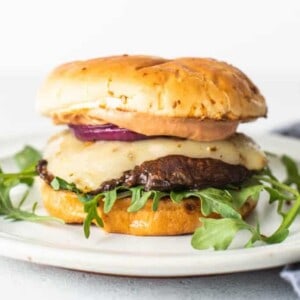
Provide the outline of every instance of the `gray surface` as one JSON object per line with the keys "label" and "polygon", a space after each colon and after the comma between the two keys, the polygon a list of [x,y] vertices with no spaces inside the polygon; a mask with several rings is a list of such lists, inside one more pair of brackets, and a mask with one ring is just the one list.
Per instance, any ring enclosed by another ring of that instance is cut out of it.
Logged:
{"label": "gray surface", "polygon": [[279,276],[280,269],[275,269],[253,272],[231,274],[227,275],[192,278],[159,279],[147,278],[136,278],[118,277],[93,274],[43,266],[1,257],[0,258],[0,281],[1,295],[9,295],[9,299],[17,299],[25,296],[34,299],[62,299],[66,300],[87,299],[183,299],[260,299],[297,299],[290,285],[283,281]]}

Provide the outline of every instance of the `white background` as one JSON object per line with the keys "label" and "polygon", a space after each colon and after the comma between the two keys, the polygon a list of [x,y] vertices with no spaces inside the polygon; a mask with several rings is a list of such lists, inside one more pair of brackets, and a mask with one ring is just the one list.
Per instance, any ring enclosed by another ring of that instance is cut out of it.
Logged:
{"label": "white background", "polygon": [[[57,65],[66,61],[116,54],[151,54],[169,57],[184,56],[197,56],[212,57],[227,61],[242,69],[259,87],[266,98],[269,106],[269,118],[244,126],[245,130],[261,133],[300,118],[300,0],[219,0],[130,0],[84,1],[68,0],[34,1],[0,0],[0,137],[9,137],[16,134],[26,135],[31,133],[54,129],[50,121],[39,116],[34,110],[35,94],[41,81],[50,70]],[[269,299],[292,299],[292,290],[278,277],[279,270],[258,272],[219,277],[172,280],[140,280],[121,278],[113,278],[42,267],[0,258],[1,295],[11,294],[11,299],[23,297],[28,293],[32,299],[64,296],[67,299],[92,299],[149,298],[154,295],[158,300],[160,296],[166,299],[198,299],[200,294],[204,299],[219,299],[221,294],[224,299],[256,298]]]}
{"label": "white background", "polygon": [[269,118],[246,126],[246,130],[261,131],[270,129],[298,118],[300,106],[300,0],[256,0],[248,1],[232,0],[222,1],[212,0],[208,1],[194,0],[122,0],[96,1],[92,0],[82,1],[36,1],[32,0],[22,1],[0,1],[0,101],[1,105],[0,136],[16,132],[25,134],[29,131],[41,131],[52,128],[49,120],[42,119],[34,109],[35,94],[40,82],[53,67],[67,61],[114,54],[151,54],[169,57],[184,56],[197,56],[212,57],[227,61],[239,67],[258,85],[269,103]]}

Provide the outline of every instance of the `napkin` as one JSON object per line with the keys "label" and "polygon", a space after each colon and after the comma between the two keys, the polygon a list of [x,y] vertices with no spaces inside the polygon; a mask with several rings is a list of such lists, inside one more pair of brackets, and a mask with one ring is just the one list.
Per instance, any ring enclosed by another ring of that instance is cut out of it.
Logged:
{"label": "napkin", "polygon": [[297,264],[293,264],[285,266],[283,270],[282,270],[280,274],[281,278],[282,278],[291,284],[294,290],[300,299],[300,263],[295,263]]}
{"label": "napkin", "polygon": [[[299,298],[300,298],[300,263],[295,263],[297,264],[293,264],[285,266],[283,270],[282,270],[280,274],[281,278],[282,278],[291,284]],[[286,127],[275,130],[275,133],[281,134],[282,135],[300,139],[300,122],[298,122]]]}
{"label": "napkin", "polygon": [[285,136],[288,136],[300,139],[300,122],[299,122],[292,124],[288,126],[281,128],[275,130],[274,132]]}

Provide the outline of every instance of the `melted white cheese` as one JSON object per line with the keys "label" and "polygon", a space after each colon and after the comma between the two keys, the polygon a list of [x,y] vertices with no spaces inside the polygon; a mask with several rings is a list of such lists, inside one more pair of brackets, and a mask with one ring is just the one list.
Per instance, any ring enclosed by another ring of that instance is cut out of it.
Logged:
{"label": "melted white cheese", "polygon": [[147,140],[132,142],[107,141],[87,142],[83,142],[76,139],[70,131],[65,131],[51,138],[45,151],[44,156],[48,161],[48,168],[50,172],[70,182],[74,182],[81,190],[88,191],[97,188],[104,181],[120,177],[124,171],[130,170],[146,161],[152,160],[169,155],[181,155],[196,158],[211,158],[218,159],[230,164],[236,165],[240,164],[251,170],[258,170],[263,168],[266,164],[266,158],[263,152],[259,150],[257,145],[249,138],[241,134],[236,134],[227,140],[211,142],[202,142],[172,138],[156,138]]}

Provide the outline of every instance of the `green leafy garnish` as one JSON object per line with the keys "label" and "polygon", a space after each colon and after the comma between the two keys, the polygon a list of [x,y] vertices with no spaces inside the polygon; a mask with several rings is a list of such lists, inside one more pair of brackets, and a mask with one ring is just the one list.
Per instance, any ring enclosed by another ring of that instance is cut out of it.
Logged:
{"label": "green leafy garnish", "polygon": [[145,205],[147,201],[150,197],[152,193],[151,191],[146,191],[148,192],[144,192],[142,196],[138,198],[136,198],[134,202],[128,207],[128,212],[135,212],[143,208]]}
{"label": "green leafy garnish", "polygon": [[148,191],[144,191],[142,186],[137,186],[139,187],[129,188],[132,193],[132,198],[131,203],[127,210],[129,212],[135,212],[143,208],[148,200],[148,199],[152,198],[153,199],[152,208],[153,211],[157,211],[159,204],[159,200],[164,197],[169,195],[168,193],[152,190]]}
{"label": "green leafy garnish", "polygon": [[242,187],[237,190],[231,190],[229,191],[234,201],[235,208],[239,209],[240,208],[244,205],[246,201],[250,198],[255,201],[257,201],[261,192],[264,188],[264,186],[260,184],[253,184],[255,185],[246,186]]}
{"label": "green leafy garnish", "polygon": [[135,212],[143,208],[149,198],[152,197],[153,199],[153,203],[152,207],[154,211],[158,209],[159,200],[169,194],[158,191],[144,191],[142,186],[130,188],[122,186],[119,186],[112,190],[108,191],[102,192],[94,196],[89,195],[84,193],[78,189],[74,183],[69,183],[63,179],[59,177],[55,177],[50,184],[54,190],[65,190],[73,192],[77,194],[78,198],[84,205],[84,210],[87,214],[84,223],[84,232],[86,237],[89,237],[90,233],[90,228],[94,220],[101,227],[103,227],[103,222],[101,216],[99,215],[97,207],[99,206],[99,202],[102,201],[104,202],[103,209],[103,213],[108,214],[111,210],[117,199],[121,199],[126,197],[130,197],[131,201],[130,205],[127,210],[129,212]]}
{"label": "green leafy garnish", "polygon": [[34,171],[37,163],[42,157],[39,151],[30,146],[25,146],[22,150],[14,155],[14,159],[19,168],[23,171]]}
{"label": "green leafy garnish", "polygon": [[281,159],[281,160],[285,167],[286,168],[287,176],[286,180],[283,182],[288,185],[292,185],[294,184],[297,188],[299,192],[300,190],[300,176],[298,167],[296,162],[290,157],[286,155],[283,155]]}
{"label": "green leafy garnish", "polygon": [[[0,167],[0,215],[6,216],[5,218],[13,220],[23,220],[36,222],[37,221],[57,221],[62,222],[61,220],[53,217],[47,216],[40,216],[35,213],[38,204],[36,201],[33,205],[31,211],[23,210],[22,207],[26,201],[27,197],[29,193],[29,189],[32,185],[34,181],[34,177],[37,175],[35,169],[36,164],[41,157],[40,153],[36,150],[30,146],[26,146],[23,150],[14,155],[14,159],[16,163],[20,169],[20,172],[16,173],[4,173]],[[18,205],[14,204],[11,197],[11,192],[13,188],[20,184],[24,184],[27,188],[23,194],[20,201]]]}
{"label": "green leafy garnish", "polygon": [[168,195],[168,193],[157,191],[152,191],[153,198],[152,209],[153,211],[157,211],[158,209],[160,199]]}
{"label": "green leafy garnish", "polygon": [[104,213],[106,213],[106,214],[110,212],[114,204],[117,199],[117,190],[115,189],[110,191],[109,191],[106,193],[105,193],[103,201],[104,201]]}
{"label": "green leafy garnish", "polygon": [[199,250],[211,248],[212,247],[216,250],[223,250],[228,248],[238,231],[243,230],[249,230],[253,235],[251,239],[247,244],[248,247],[255,240],[259,240],[260,238],[258,231],[252,226],[243,221],[239,218],[225,218],[221,219],[201,218],[202,226],[196,230],[193,235],[191,243],[194,248]]}
{"label": "green leafy garnish", "polygon": [[76,186],[74,183],[69,183],[61,178],[59,177],[55,177],[51,182],[50,184],[53,189],[57,191],[60,190],[67,190],[76,193],[80,193],[81,195],[81,192]]}
{"label": "green leafy garnish", "polygon": [[178,203],[182,201],[187,198],[194,197],[198,198],[201,202],[201,211],[204,216],[208,216],[212,213],[217,213],[224,217],[230,217],[241,218],[240,214],[235,209],[233,199],[228,191],[214,188],[205,188],[207,189],[192,191],[188,191],[176,192],[172,191],[170,194],[170,198],[171,198],[173,202]]}
{"label": "green leafy garnish", "polygon": [[[84,224],[84,228],[85,236],[88,237],[90,233],[90,227],[94,220],[99,226],[103,226],[103,222],[98,213],[99,202],[104,201],[103,210],[105,214],[109,213],[117,200],[126,197],[131,197],[131,202],[127,212],[135,212],[143,208],[148,200],[153,199],[152,208],[155,212],[158,208],[160,199],[168,197],[176,204],[180,203],[189,197],[200,200],[201,214],[208,218],[201,218],[202,226],[195,231],[192,240],[192,246],[197,249],[204,249],[213,248],[216,250],[224,250],[228,248],[237,233],[241,230],[246,230],[250,232],[251,236],[245,247],[251,247],[254,243],[258,241],[266,243],[277,243],[283,241],[288,235],[290,226],[296,217],[300,209],[300,196],[299,191],[291,186],[298,186],[299,180],[299,172],[296,163],[290,158],[283,156],[282,161],[286,168],[287,172],[287,179],[282,183],[274,176],[269,168],[267,168],[254,176],[240,187],[233,186],[229,186],[225,189],[209,188],[198,190],[162,192],[152,190],[150,191],[145,191],[142,186],[131,188],[120,186],[112,190],[100,193],[93,197],[83,193],[73,184],[69,183],[56,176],[51,183],[52,187],[58,190],[61,189],[75,192],[84,205],[84,210],[87,214]],[[257,201],[262,191],[266,191],[269,195],[269,203],[278,202],[278,212],[283,218],[280,226],[273,234],[268,237],[260,233],[259,224],[256,227],[249,224],[242,219],[239,209],[245,204],[247,200]],[[294,202],[292,208],[286,212],[283,211],[283,206],[286,201]],[[218,219],[213,219],[208,216],[214,213],[218,214],[222,218]]]}
{"label": "green leafy garnish", "polygon": [[[223,189],[215,188],[208,188],[196,190],[163,192],[153,190],[145,191],[143,185],[130,188],[123,186],[119,186],[111,190],[93,194],[85,193],[78,188],[75,183],[70,183],[59,177],[54,177],[50,184],[54,190],[65,190],[75,193],[83,204],[86,215],[83,226],[85,236],[89,237],[92,224],[103,227],[103,221],[100,214],[108,214],[113,208],[116,201],[128,197],[132,199],[127,210],[131,213],[136,212],[143,208],[150,199],[152,199],[152,211],[158,211],[160,200],[166,197],[170,198],[176,205],[189,198],[196,199],[200,202],[201,214],[206,218],[200,218],[201,226],[194,232],[191,243],[195,249],[207,249],[224,250],[228,248],[239,231],[245,230],[250,233],[250,238],[244,247],[251,247],[257,242],[270,244],[282,242],[288,236],[290,227],[300,211],[300,172],[297,164],[291,157],[284,155],[280,159],[286,171],[286,178],[283,182],[276,178],[269,167],[256,174],[241,186],[234,186],[230,185]],[[35,167],[41,156],[39,152],[32,147],[26,146],[23,150],[17,153],[14,158],[21,171],[17,173],[5,173],[0,169],[0,214],[10,219],[35,221],[50,220],[60,220],[50,217],[36,215],[37,201],[33,204],[31,212],[22,210],[22,206],[26,200],[36,175]],[[239,209],[249,200],[258,201],[260,193],[264,191],[269,195],[269,202],[277,204],[277,213],[282,216],[282,222],[272,235],[266,236],[260,232],[260,225],[252,226],[242,219]],[[19,184],[26,185],[27,189],[22,196],[18,205],[14,205],[10,196],[11,190]],[[212,214],[219,214],[219,219],[212,218]],[[99,209],[99,205],[103,206],[103,211]],[[289,203],[289,207],[284,203]]]}
{"label": "green leafy garnish", "polygon": [[[229,191],[233,198],[235,203],[239,203],[238,208],[249,198],[253,200],[258,200],[259,193],[264,189],[269,195],[269,202],[272,203],[276,201],[278,202],[277,212],[282,216],[282,222],[274,233],[267,237],[259,232],[259,225],[255,228],[244,221],[238,218],[210,219],[201,219],[203,226],[196,230],[192,239],[192,246],[197,249],[204,249],[213,248],[216,250],[223,250],[227,249],[238,231],[243,230],[248,230],[253,235],[245,247],[250,247],[257,241],[259,241],[270,244],[282,242],[289,235],[289,228],[299,213],[300,209],[300,194],[299,185],[300,181],[299,170],[296,162],[289,157],[283,156],[281,160],[285,166],[287,173],[287,179],[282,183],[274,176],[269,168],[252,178],[252,185],[248,185],[238,190],[233,189]],[[293,204],[287,212],[283,212],[283,204],[288,201]],[[294,186],[298,188],[293,188]]]}
{"label": "green leafy garnish", "polygon": [[98,206],[98,200],[99,196],[95,196],[94,198],[84,203],[84,210],[87,214],[86,218],[85,218],[83,226],[84,230],[85,237],[87,237],[88,238],[90,234],[90,227],[93,221],[95,220],[97,225],[101,227],[103,227],[103,222],[101,218],[98,214],[97,208]]}

